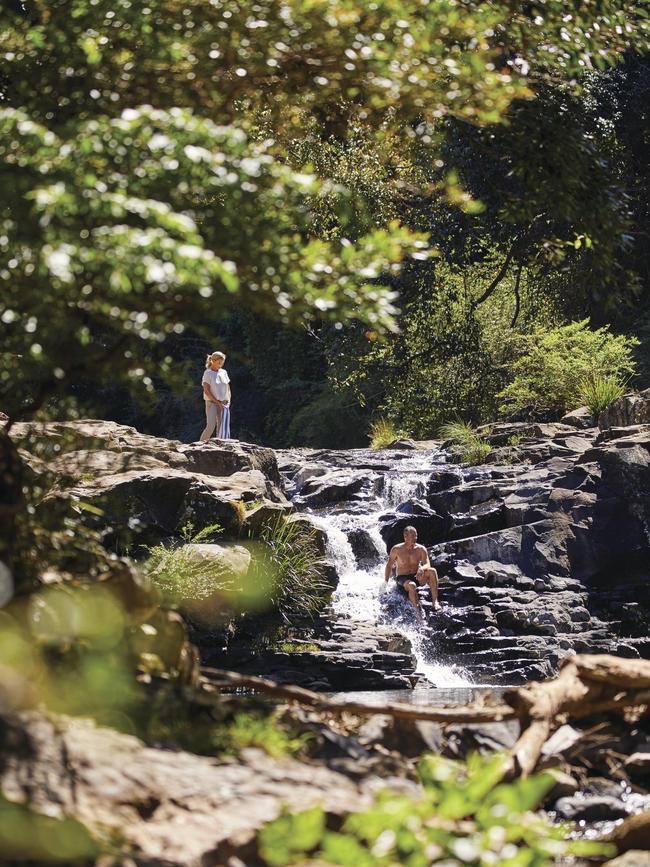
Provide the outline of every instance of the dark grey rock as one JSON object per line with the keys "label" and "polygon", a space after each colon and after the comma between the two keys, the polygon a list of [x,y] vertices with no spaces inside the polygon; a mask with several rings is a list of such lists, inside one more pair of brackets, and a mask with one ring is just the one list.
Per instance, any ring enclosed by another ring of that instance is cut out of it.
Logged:
{"label": "dark grey rock", "polygon": [[375,541],[367,531],[360,528],[348,531],[347,536],[357,562],[361,563],[364,561],[373,561],[386,554],[386,550],[380,551]]}
{"label": "dark grey rock", "polygon": [[564,424],[580,429],[587,429],[595,427],[596,421],[591,411],[588,407],[584,406],[566,413],[560,421]]}
{"label": "dark grey rock", "polygon": [[598,426],[602,429],[650,423],[650,388],[637,393],[629,393],[616,400],[606,409],[601,412],[598,418]]}
{"label": "dark grey rock", "polygon": [[620,819],[628,816],[630,811],[624,803],[618,798],[606,795],[587,797],[577,794],[578,795],[560,798],[555,804],[554,808],[559,817],[573,821],[581,821],[594,822]]}
{"label": "dark grey rock", "polygon": [[396,544],[403,542],[404,538],[404,528],[409,525],[414,526],[418,534],[418,542],[427,546],[435,544],[445,536],[448,524],[446,520],[432,510],[427,515],[395,515],[386,519],[379,529],[388,550]]}

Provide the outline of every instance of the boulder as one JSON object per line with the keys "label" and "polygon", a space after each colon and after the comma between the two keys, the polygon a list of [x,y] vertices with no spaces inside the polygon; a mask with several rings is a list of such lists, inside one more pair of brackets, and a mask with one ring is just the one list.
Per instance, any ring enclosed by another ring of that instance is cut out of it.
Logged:
{"label": "boulder", "polygon": [[26,460],[37,472],[43,470],[44,463],[57,479],[56,487],[42,507],[50,508],[55,501],[84,501],[96,508],[92,517],[87,511],[82,517],[107,532],[105,539],[121,549],[156,543],[165,538],[179,534],[182,527],[189,523],[197,530],[216,521],[233,534],[239,533],[246,517],[245,502],[259,506],[270,505],[280,512],[292,510],[281,488],[277,464],[272,450],[235,441],[222,440],[203,443],[184,444],[141,434],[133,428],[104,421],[82,421],[78,422],[17,424],[12,429],[12,436],[22,449]]}
{"label": "boulder", "polygon": [[365,493],[366,495],[372,492],[374,487],[374,479],[366,474],[349,472],[342,470],[339,470],[308,479],[300,489],[295,501],[301,505],[314,506],[321,506],[340,502],[354,498]]}
{"label": "boulder", "polygon": [[483,425],[476,428],[476,433],[481,436],[494,446],[508,445],[513,438],[524,440],[537,439],[552,439],[562,434],[569,434],[575,432],[570,424],[556,423],[502,422]]}
{"label": "boulder", "polygon": [[139,864],[188,867],[229,862],[217,852],[231,840],[243,847],[263,824],[278,817],[284,808],[297,812],[318,804],[333,815],[346,815],[352,803],[360,810],[372,803],[372,782],[355,781],[320,764],[301,762],[290,758],[274,759],[258,749],[246,748],[237,759],[197,755],[180,750],[158,749],[144,745],[138,738],[96,725],[86,719],[51,718],[35,713],[0,718],[0,794],[14,802],[28,803],[34,812],[54,818],[73,817],[90,829],[118,839],[127,851],[135,852]]}
{"label": "boulder", "polygon": [[395,545],[404,541],[404,528],[412,525],[418,533],[418,543],[428,546],[435,544],[445,537],[448,525],[448,521],[432,510],[427,514],[421,515],[414,514],[398,515],[382,517],[382,523],[380,527],[380,532],[388,551]]}
{"label": "boulder", "polygon": [[602,430],[614,427],[623,427],[634,425],[650,423],[650,388],[643,391],[628,393],[617,399],[598,415],[598,427]]}
{"label": "boulder", "polygon": [[604,867],[650,867],[650,851],[631,850],[617,857],[604,863]]}
{"label": "boulder", "polygon": [[386,555],[386,551],[379,549],[376,542],[368,531],[362,528],[357,528],[348,532],[347,536],[354,555],[358,563],[362,563],[365,561],[376,561],[378,558]]}
{"label": "boulder", "polygon": [[595,427],[596,421],[591,411],[588,407],[584,406],[566,413],[561,419],[561,423],[579,429],[586,429]]}
{"label": "boulder", "polygon": [[444,469],[433,472],[429,478],[427,489],[427,494],[431,495],[443,491],[460,486],[463,482],[463,475],[460,469]]}

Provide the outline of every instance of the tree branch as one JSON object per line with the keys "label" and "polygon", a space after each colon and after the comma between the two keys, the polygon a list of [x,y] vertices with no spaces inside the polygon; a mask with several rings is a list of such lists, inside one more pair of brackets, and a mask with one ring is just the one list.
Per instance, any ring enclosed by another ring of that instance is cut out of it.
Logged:
{"label": "tree branch", "polygon": [[510,324],[510,328],[514,328],[519,314],[521,301],[520,296],[520,283],[523,266],[521,264],[517,271],[514,288],[515,298],[515,310]]}
{"label": "tree branch", "polygon": [[373,715],[380,714],[407,719],[432,721],[446,723],[479,723],[500,721],[519,717],[518,711],[506,705],[451,707],[423,707],[402,703],[395,703],[372,705],[351,701],[336,701],[325,698],[317,693],[300,687],[288,685],[280,685],[268,679],[224,670],[202,667],[200,672],[209,685],[217,689],[244,688],[281,698],[331,713],[338,714],[348,712],[357,715]]}
{"label": "tree branch", "polygon": [[489,285],[481,296],[471,304],[473,310],[474,309],[486,301],[493,293],[506,275],[514,254],[516,242],[513,243],[493,281]]}

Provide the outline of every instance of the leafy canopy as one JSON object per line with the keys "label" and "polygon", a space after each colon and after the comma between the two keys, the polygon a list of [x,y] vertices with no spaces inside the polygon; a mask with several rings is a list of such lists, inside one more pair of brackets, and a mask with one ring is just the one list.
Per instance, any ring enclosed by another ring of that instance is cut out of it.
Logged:
{"label": "leafy canopy", "polygon": [[[481,125],[501,121],[513,100],[531,97],[540,81],[560,76],[570,82],[585,70],[616,62],[624,51],[649,45],[646,15],[634,2],[589,2],[568,14],[564,2],[500,3],[451,0],[379,0],[373,4],[336,0],[261,0],[253,5],[226,0],[152,0],[146,7],[128,0],[28,0],[0,12],[0,93],[2,97],[0,161],[0,321],[2,329],[0,403],[11,416],[32,416],[53,391],[85,380],[93,386],[76,398],[91,402],[97,382],[125,382],[133,389],[152,390],[155,376],[172,372],[165,338],[189,325],[200,330],[215,312],[227,313],[235,296],[277,318],[294,321],[303,316],[355,317],[380,331],[393,327],[392,296],[387,286],[404,255],[419,251],[424,239],[385,219],[391,208],[381,209],[372,227],[357,222],[374,177],[390,185],[410,175],[411,145],[438,152],[441,118],[459,117]],[[369,184],[346,177],[316,157],[323,142],[330,142],[333,154],[345,151],[349,128],[368,151]],[[387,156],[396,163],[395,172],[376,168]]]}

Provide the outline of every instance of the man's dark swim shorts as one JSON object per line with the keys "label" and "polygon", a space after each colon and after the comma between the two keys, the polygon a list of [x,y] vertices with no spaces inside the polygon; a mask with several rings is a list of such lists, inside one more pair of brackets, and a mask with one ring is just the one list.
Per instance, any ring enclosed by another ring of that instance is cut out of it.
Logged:
{"label": "man's dark swim shorts", "polygon": [[414,581],[417,587],[416,573],[407,574],[401,575],[396,576],[395,580],[399,587],[408,595],[408,592],[404,586],[406,582],[410,581]]}

